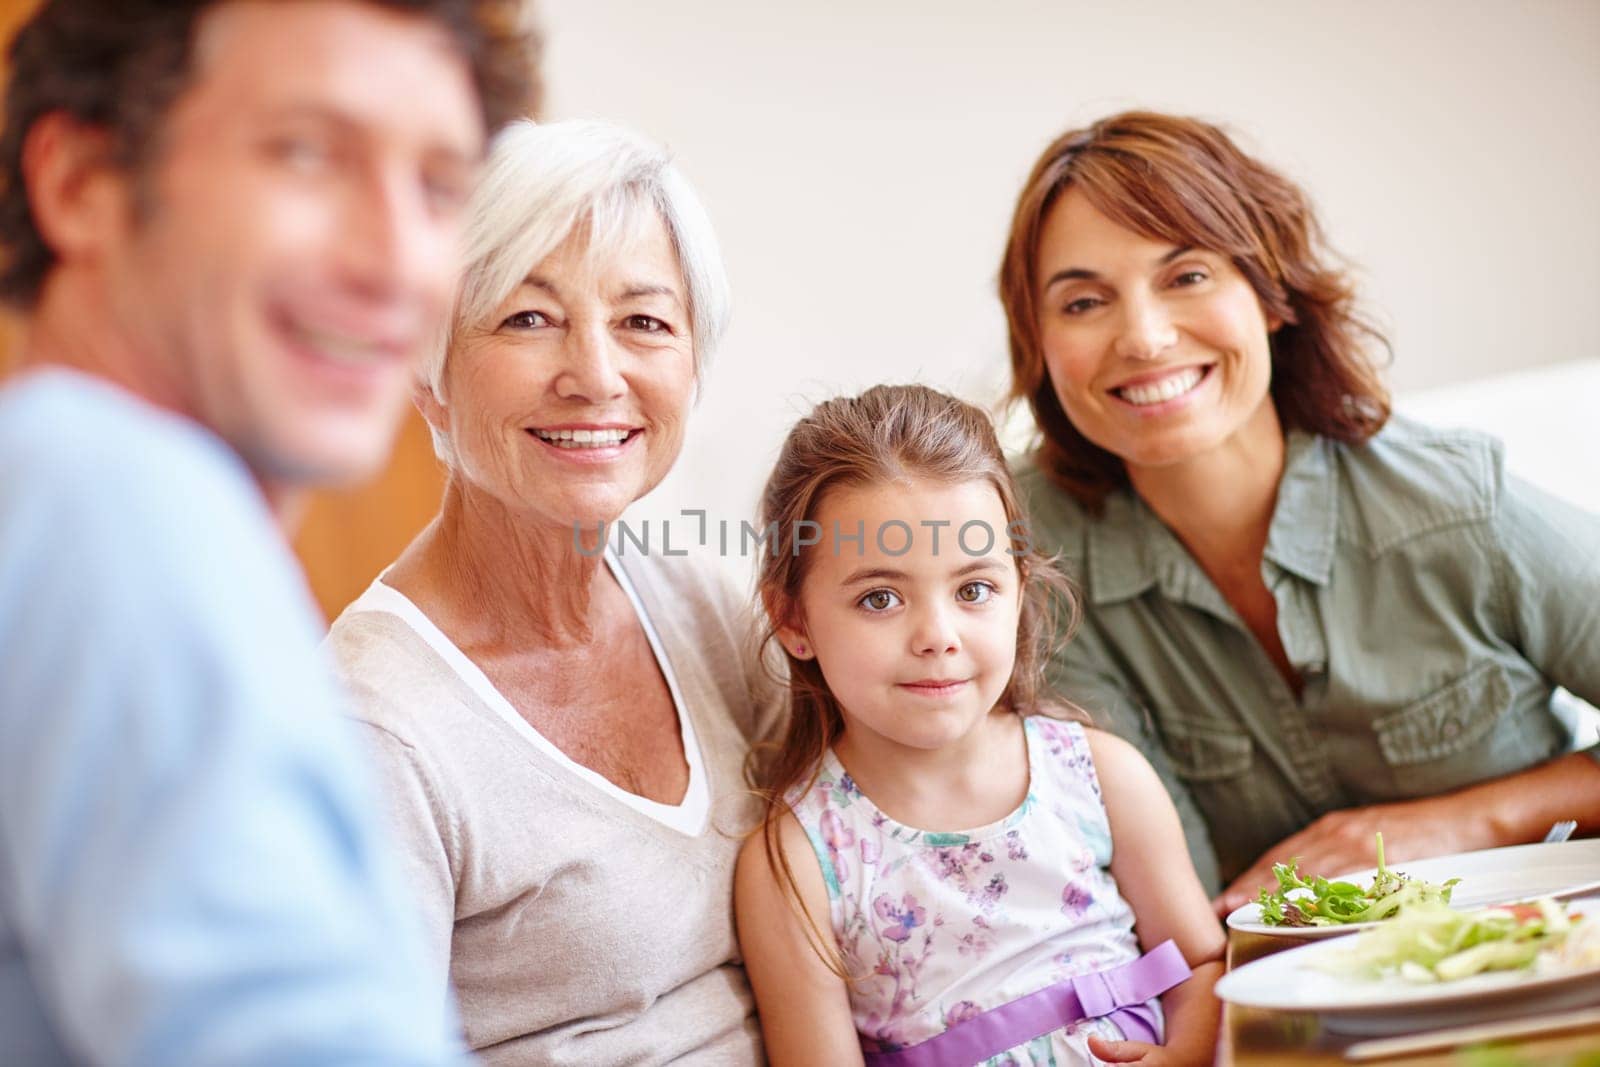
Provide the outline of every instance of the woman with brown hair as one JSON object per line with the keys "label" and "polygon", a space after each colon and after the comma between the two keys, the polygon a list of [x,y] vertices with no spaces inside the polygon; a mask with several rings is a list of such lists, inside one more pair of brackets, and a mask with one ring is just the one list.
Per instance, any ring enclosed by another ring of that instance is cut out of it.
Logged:
{"label": "woman with brown hair", "polygon": [[1433,430],[1390,416],[1388,397],[1371,357],[1385,342],[1356,312],[1352,282],[1332,264],[1304,190],[1238,148],[1219,128],[1192,119],[1135,111],[1060,136],[1035,164],[1018,201],[1000,275],[1013,367],[1012,396],[1030,404],[1042,438],[1020,473],[1040,548],[1058,552],[1082,591],[1084,627],[1055,663],[1058,688],[1146,750],[1184,814],[1193,859],[1224,913],[1272,881],[1271,864],[1298,857],[1303,870],[1328,874],[1371,865],[1373,832],[1382,830],[1389,857],[1405,858],[1537,840],[1552,820],[1576,817],[1581,831],[1600,829],[1600,769],[1551,705],[1558,686],[1600,700],[1600,521],[1505,474],[1499,443],[1476,433]]}

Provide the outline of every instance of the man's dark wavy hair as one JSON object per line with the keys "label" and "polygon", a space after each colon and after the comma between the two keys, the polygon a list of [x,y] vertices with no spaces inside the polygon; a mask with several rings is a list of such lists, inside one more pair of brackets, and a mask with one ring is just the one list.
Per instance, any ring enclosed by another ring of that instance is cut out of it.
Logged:
{"label": "man's dark wavy hair", "polygon": [[[46,0],[11,40],[0,142],[0,301],[25,310],[33,306],[56,257],[34,224],[22,173],[22,147],[33,123],[57,111],[109,132],[116,163],[135,174],[150,161],[164,118],[192,77],[192,53],[197,24],[208,10],[230,0]],[[471,69],[486,130],[491,133],[515,117],[537,111],[537,40],[527,28],[519,0],[363,0],[379,7],[435,20],[448,32]]]}

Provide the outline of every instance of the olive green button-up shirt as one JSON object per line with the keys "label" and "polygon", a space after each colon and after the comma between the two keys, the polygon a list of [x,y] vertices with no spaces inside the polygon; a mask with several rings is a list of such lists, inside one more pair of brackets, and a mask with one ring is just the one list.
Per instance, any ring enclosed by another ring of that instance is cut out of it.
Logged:
{"label": "olive green button-up shirt", "polygon": [[1528,768],[1571,750],[1571,719],[1552,702],[1558,686],[1600,704],[1600,519],[1505,474],[1500,444],[1478,433],[1434,430],[1396,418],[1366,445],[1350,446],[1303,434],[1291,433],[1261,573],[1277,604],[1279,637],[1304,686],[1298,699],[1244,623],[1173,533],[1130,491],[1114,493],[1100,516],[1092,517],[1027,459],[1018,466],[1037,548],[1055,553],[1081,593],[1082,622],[1075,637],[1055,658],[1052,681],[1060,694],[1142,748],[1175,796],[1200,878],[1214,892],[1276,843],[1334,809],[1433,795]]}

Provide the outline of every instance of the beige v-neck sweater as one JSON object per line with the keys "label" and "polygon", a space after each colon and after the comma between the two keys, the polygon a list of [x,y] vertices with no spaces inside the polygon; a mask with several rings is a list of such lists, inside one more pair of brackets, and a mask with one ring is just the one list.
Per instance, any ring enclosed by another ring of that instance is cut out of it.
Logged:
{"label": "beige v-neck sweater", "polygon": [[693,834],[675,830],[596,784],[558,753],[546,752],[453,667],[426,622],[354,605],[334,623],[327,642],[376,755],[403,855],[432,939],[441,993],[453,981],[468,1042],[490,1064],[756,1064],[763,1060],[752,998],[737,950],[732,915],[732,871],[742,835],[758,818],[758,804],[745,792],[741,768],[752,738],[771,728],[777,695],[753,656],[748,608],[738,603],[710,567],[687,559],[632,556],[621,561],[660,644],[702,754],[710,801],[704,828]]}

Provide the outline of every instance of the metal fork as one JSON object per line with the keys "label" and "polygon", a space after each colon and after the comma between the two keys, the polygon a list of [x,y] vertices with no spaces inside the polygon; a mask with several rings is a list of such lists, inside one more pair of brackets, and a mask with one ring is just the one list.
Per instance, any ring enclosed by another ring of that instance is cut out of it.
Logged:
{"label": "metal fork", "polygon": [[1571,837],[1576,828],[1576,822],[1572,820],[1563,820],[1554,823],[1542,840],[1546,843],[1557,843],[1566,841]]}

